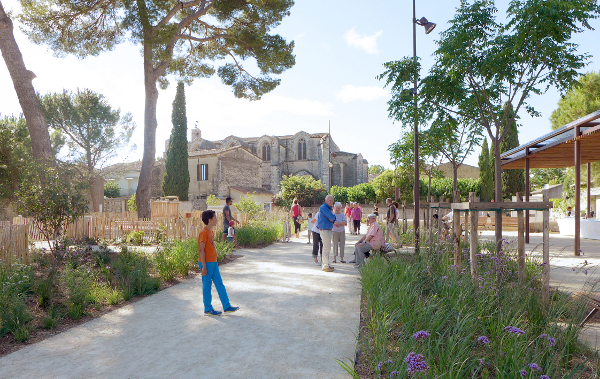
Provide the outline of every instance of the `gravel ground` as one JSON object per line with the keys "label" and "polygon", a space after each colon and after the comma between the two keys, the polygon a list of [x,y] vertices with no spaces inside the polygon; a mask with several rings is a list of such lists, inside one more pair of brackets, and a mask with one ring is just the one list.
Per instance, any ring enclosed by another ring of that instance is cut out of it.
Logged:
{"label": "gravel ground", "polygon": [[[349,378],[335,360],[354,360],[359,323],[361,287],[357,270],[349,264],[336,263],[334,273],[321,272],[320,266],[314,264],[305,231],[300,239],[287,243],[278,243],[263,249],[242,249],[234,253],[243,257],[221,267],[221,273],[232,304],[241,308],[238,312],[218,317],[204,316],[203,311],[200,276],[172,287],[53,337],[0,358],[0,378],[278,378]],[[213,304],[218,311],[222,308],[213,286]],[[353,244],[357,237],[347,235],[347,245]],[[346,253],[346,261],[354,257]]]}

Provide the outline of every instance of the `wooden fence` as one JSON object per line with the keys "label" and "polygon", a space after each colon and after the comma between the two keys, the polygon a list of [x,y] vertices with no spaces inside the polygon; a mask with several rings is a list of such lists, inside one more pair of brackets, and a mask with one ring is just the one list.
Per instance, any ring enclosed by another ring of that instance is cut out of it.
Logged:
{"label": "wooden fence", "polygon": [[30,257],[28,247],[28,235],[27,231],[28,229],[26,225],[9,225],[7,226],[0,226],[0,261],[6,263],[11,264],[16,261],[19,260],[24,263],[29,263]]}

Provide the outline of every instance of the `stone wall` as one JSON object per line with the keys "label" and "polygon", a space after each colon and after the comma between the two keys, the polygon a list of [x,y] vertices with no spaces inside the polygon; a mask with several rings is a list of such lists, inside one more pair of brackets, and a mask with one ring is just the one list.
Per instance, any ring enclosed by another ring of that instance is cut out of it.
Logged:
{"label": "stone wall", "polygon": [[236,149],[224,153],[220,155],[221,167],[221,179],[218,186],[218,196],[229,196],[229,186],[235,186],[255,188],[262,188],[262,183],[259,170],[260,159],[246,151],[242,149]]}
{"label": "stone wall", "polygon": [[127,211],[127,201],[131,198],[125,198],[119,197],[121,198],[104,198],[103,212],[114,213],[119,213]]}

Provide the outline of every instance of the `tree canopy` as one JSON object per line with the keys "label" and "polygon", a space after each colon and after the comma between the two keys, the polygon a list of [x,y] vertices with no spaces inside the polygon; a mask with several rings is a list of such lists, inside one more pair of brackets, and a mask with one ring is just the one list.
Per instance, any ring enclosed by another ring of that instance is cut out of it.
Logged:
{"label": "tree canopy", "polygon": [[[76,92],[64,91],[58,94],[48,94],[40,97],[40,103],[49,127],[60,132],[65,138],[68,150],[65,160],[69,163],[73,163],[77,167],[82,168],[80,172],[91,191],[97,175],[96,170],[100,168],[110,159],[120,153],[122,148],[126,147],[136,126],[129,112],[121,117],[120,109],[113,109],[103,96],[88,89],[78,90]],[[94,196],[91,196],[94,211],[99,211],[99,207]]]}
{"label": "tree canopy", "polygon": [[600,109],[600,72],[590,72],[580,77],[559,101],[557,109],[554,110],[550,118],[553,130],[557,129],[577,119]]}
{"label": "tree canopy", "polygon": [[[232,0],[152,0],[146,1],[88,0],[76,1],[53,0],[39,1],[21,0],[22,12],[20,19],[24,26],[24,31],[34,43],[48,45],[57,55],[72,54],[81,58],[114,49],[116,45],[127,40],[142,47],[145,95],[144,152],[136,199],[139,217],[150,217],[149,203],[156,146],[155,142],[157,125],[156,114],[158,95],[157,83],[162,89],[169,85],[169,76],[174,76],[176,80],[191,83],[194,79],[211,76],[216,72],[224,84],[232,87],[235,97],[256,100],[276,87],[281,81],[270,75],[281,73],[295,64],[295,58],[292,53],[294,44],[271,32],[290,12],[293,0],[246,1]],[[249,59],[253,61],[249,69],[242,63]],[[210,63],[217,61],[223,62],[217,69]]]}
{"label": "tree canopy", "polygon": [[[540,116],[529,102],[531,96],[545,93],[552,86],[564,93],[578,76],[577,70],[584,68],[589,55],[577,53],[578,45],[571,41],[572,36],[591,28],[589,21],[599,17],[600,8],[595,0],[550,0],[546,1],[512,0],[508,6],[504,23],[499,21],[497,15],[498,11],[493,0],[462,0],[453,19],[449,21],[450,27],[441,33],[434,56],[435,62],[428,75],[420,81],[417,93],[419,104],[419,115],[415,114],[412,95],[410,89],[420,65],[411,57],[385,64],[385,72],[380,76],[392,90],[392,98],[389,103],[390,115],[397,119],[410,120],[417,116],[426,120],[455,119],[457,125],[464,125],[477,130],[482,127],[491,139],[494,155],[495,177],[495,201],[502,201],[500,144],[510,129],[501,125],[511,125],[522,110],[533,116]],[[496,241],[501,241],[501,212],[496,213]],[[506,103],[511,103],[513,116],[509,116],[509,107],[503,108]]]}
{"label": "tree canopy", "polygon": [[481,184],[481,193],[480,195],[481,201],[491,201],[494,197],[494,186],[493,163],[491,162],[490,151],[489,146],[488,148],[487,138],[483,139],[482,147],[478,162],[479,168],[479,177]]}
{"label": "tree canopy", "polygon": [[291,206],[293,199],[297,199],[301,206],[311,206],[315,204],[322,204],[327,194],[327,191],[320,180],[316,180],[312,176],[302,175],[284,175],[280,183],[280,187],[281,189],[275,200],[276,205],[286,207]]}
{"label": "tree canopy", "polygon": [[[502,180],[503,199],[510,199],[519,192],[525,193],[525,169],[504,169],[501,174]],[[512,121],[514,122],[508,126],[509,130],[502,142],[500,144],[500,151],[503,153],[519,146],[518,131],[516,121]],[[513,118],[511,113],[509,113],[509,118]],[[508,103],[505,106],[510,107]]]}

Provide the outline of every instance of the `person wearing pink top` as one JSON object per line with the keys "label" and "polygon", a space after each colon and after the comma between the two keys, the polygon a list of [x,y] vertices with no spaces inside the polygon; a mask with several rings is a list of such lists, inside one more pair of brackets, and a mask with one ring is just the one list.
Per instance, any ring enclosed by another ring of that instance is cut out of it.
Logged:
{"label": "person wearing pink top", "polygon": [[354,233],[352,233],[356,235],[360,234],[360,226],[362,215],[362,209],[358,203],[355,203],[355,206],[352,211],[352,216],[354,228]]}
{"label": "person wearing pink top", "polygon": [[351,233],[349,234],[353,234],[353,226],[352,217],[353,203],[346,203],[346,206],[344,212],[345,217],[346,215],[348,230]]}
{"label": "person wearing pink top", "polygon": [[368,257],[370,251],[380,249],[383,243],[383,232],[379,224],[377,223],[375,214],[368,214],[367,221],[368,229],[367,234],[358,241],[355,245],[355,260],[349,263],[356,263],[357,267],[364,263],[365,257]]}

